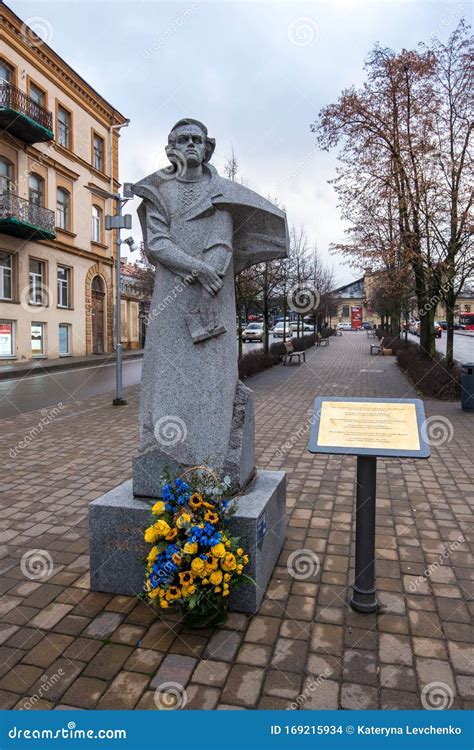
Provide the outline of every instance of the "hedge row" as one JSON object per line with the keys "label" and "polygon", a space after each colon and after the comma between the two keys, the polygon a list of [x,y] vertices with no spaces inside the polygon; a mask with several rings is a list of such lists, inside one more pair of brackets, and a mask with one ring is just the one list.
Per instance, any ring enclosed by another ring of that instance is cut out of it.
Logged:
{"label": "hedge row", "polygon": [[461,393],[461,367],[456,364],[452,369],[448,369],[445,357],[436,351],[434,358],[425,355],[418,345],[409,341],[407,346],[398,347],[396,352],[397,362],[399,366],[407,375],[409,379],[423,395],[444,400],[459,400]]}
{"label": "hedge row", "polygon": [[461,367],[456,364],[452,369],[448,369],[445,358],[437,351],[433,357],[425,355],[418,343],[410,341],[405,342],[404,337],[398,337],[387,335],[387,333],[379,330],[378,334],[383,348],[390,348],[396,356],[398,366],[404,371],[408,378],[423,395],[444,400],[459,400],[461,392]]}
{"label": "hedge row", "polygon": [[[255,350],[243,355],[239,361],[238,365],[239,369],[239,378],[243,379],[251,376],[269,368],[279,363],[286,351],[285,346],[283,341],[279,342],[275,342],[270,345],[268,354],[264,353],[263,349]],[[315,333],[291,339],[295,351],[303,351],[315,345],[316,337]],[[326,338],[335,332],[331,329],[323,329],[321,332],[321,337]]]}

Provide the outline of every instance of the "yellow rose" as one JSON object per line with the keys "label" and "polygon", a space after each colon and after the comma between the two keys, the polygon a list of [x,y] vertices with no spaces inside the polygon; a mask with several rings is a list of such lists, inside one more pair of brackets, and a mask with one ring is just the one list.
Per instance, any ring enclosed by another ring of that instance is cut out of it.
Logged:
{"label": "yellow rose", "polygon": [[171,529],[167,522],[162,519],[162,520],[157,521],[153,526],[158,537],[163,537],[170,533]]}
{"label": "yellow rose", "polygon": [[168,608],[169,606],[169,604],[167,600],[163,598],[163,599],[160,600],[160,604],[161,608]]}
{"label": "yellow rose", "polygon": [[231,574],[227,573],[225,573],[224,576],[224,581],[227,582],[232,578]]}
{"label": "yellow rose", "polygon": [[198,548],[198,543],[196,542],[187,542],[184,546],[183,551],[186,554],[196,555]]}
{"label": "yellow rose", "polygon": [[216,570],[210,574],[210,582],[214,585],[216,586],[220,584],[222,580],[223,575],[221,571],[220,570]]}
{"label": "yellow rose", "polygon": [[159,536],[155,528],[155,525],[151,525],[153,526],[148,527],[145,532],[144,537],[145,542],[154,544],[152,543],[156,542],[159,537]]}
{"label": "yellow rose", "polygon": [[152,600],[159,596],[160,591],[158,590],[160,589],[154,589],[149,592],[149,598]]}
{"label": "yellow rose", "polygon": [[199,575],[205,571],[205,564],[203,560],[199,557],[197,557],[192,560],[191,564],[191,568],[194,573]]}
{"label": "yellow rose", "polygon": [[223,558],[226,553],[224,544],[220,543],[218,543],[211,548],[211,552],[214,557],[219,558]]}
{"label": "yellow rose", "polygon": [[166,510],[165,503],[162,501],[157,501],[152,507],[151,512],[155,515],[162,515],[165,511]]}
{"label": "yellow rose", "polygon": [[221,562],[221,564],[222,568],[226,571],[234,570],[236,567],[236,561],[234,555],[231,553],[226,553],[225,557],[224,558]]}
{"label": "yellow rose", "polygon": [[241,548],[237,548],[236,553],[240,556],[244,555],[244,550]]}
{"label": "yellow rose", "polygon": [[191,520],[191,516],[189,514],[183,513],[178,518],[176,522],[176,526],[181,529],[189,524]]}
{"label": "yellow rose", "polygon": [[229,589],[225,589],[224,591],[223,589],[222,596],[228,596],[230,592],[229,593]]}
{"label": "yellow rose", "polygon": [[159,553],[158,548],[159,547],[153,546],[149,553],[147,557],[148,562],[153,562],[157,557]]}

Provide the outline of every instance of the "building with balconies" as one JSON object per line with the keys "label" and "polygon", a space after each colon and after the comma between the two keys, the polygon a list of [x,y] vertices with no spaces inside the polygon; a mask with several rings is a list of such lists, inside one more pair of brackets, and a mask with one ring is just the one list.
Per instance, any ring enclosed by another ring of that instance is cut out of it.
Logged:
{"label": "building with balconies", "polygon": [[1,2],[0,7],[0,364],[12,359],[49,358],[112,351],[112,327],[115,248],[112,233],[104,231],[104,216],[114,213],[113,200],[98,197],[89,189],[95,187],[112,193],[118,189],[118,154],[119,130],[128,121],[11,10]]}

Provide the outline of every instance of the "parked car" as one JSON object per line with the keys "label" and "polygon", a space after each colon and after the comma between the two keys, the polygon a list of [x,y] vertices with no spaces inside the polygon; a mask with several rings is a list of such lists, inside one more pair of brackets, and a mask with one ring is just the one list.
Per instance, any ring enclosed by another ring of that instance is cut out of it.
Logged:
{"label": "parked car", "polygon": [[259,322],[253,322],[248,324],[242,332],[242,342],[251,341],[258,341],[263,342],[264,334],[264,324]]}
{"label": "parked car", "polygon": [[343,323],[338,323],[337,328],[337,330],[346,331],[351,331],[352,329],[351,323],[347,322],[341,322]]}
{"label": "parked car", "polygon": [[[459,330],[464,328],[466,327],[456,322],[453,322],[453,330]],[[440,321],[440,325],[443,330],[447,330],[447,321]]]}
{"label": "parked car", "polygon": [[293,332],[292,326],[287,321],[286,325],[282,320],[281,322],[277,322],[272,331],[273,335],[276,337],[283,337],[284,335],[289,338]]}
{"label": "parked car", "polygon": [[435,321],[434,322],[435,337],[440,338],[441,338],[442,334],[442,327],[439,322]]}
{"label": "parked car", "polygon": [[365,330],[372,330],[374,327],[372,323],[367,321],[368,322],[363,322],[361,327]]}
{"label": "parked car", "polygon": [[315,326],[308,323],[303,323],[303,333],[308,334],[315,333]]}

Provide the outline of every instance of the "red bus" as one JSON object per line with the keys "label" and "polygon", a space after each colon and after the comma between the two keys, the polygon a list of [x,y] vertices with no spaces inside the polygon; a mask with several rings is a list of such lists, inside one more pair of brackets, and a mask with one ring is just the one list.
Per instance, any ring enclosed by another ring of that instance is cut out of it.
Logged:
{"label": "red bus", "polygon": [[461,326],[462,326],[467,330],[474,330],[474,312],[466,312],[460,314],[459,318],[459,322]]}

